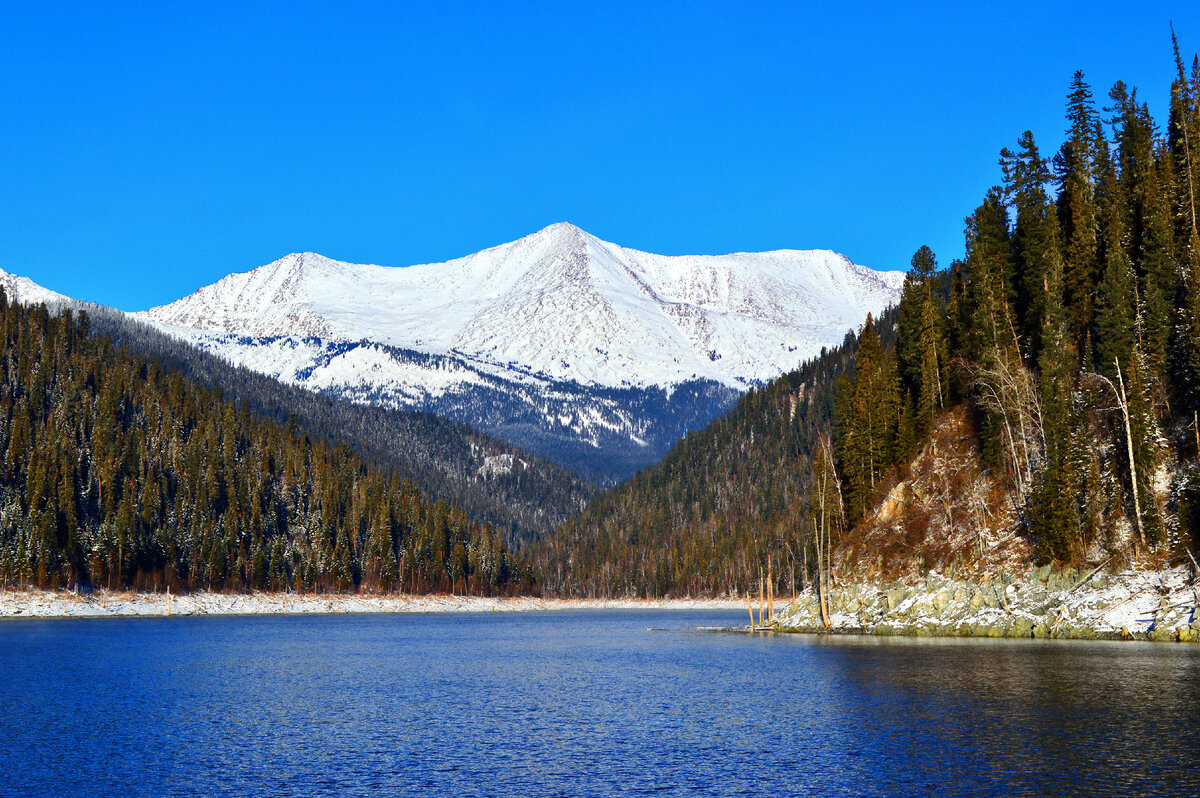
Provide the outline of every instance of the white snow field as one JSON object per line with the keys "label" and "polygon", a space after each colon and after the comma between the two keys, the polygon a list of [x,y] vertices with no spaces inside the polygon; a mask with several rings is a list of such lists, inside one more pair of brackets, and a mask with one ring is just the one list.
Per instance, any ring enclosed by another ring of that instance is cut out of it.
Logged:
{"label": "white snow field", "polygon": [[[184,336],[180,328],[225,335],[210,346],[257,370],[291,376],[315,361],[301,339],[349,342],[370,341],[404,349],[465,359],[482,370],[516,379],[528,374],[593,386],[669,386],[692,379],[707,379],[740,388],[778,376],[826,346],[840,343],[846,331],[898,299],[904,272],[876,272],[828,250],[667,257],[628,249],[601,240],[572,225],[561,222],[513,242],[443,263],[396,267],[343,263],[312,253],[292,254],[248,272],[230,275],[178,301],[134,315]],[[359,353],[354,361],[323,363],[305,379],[333,382],[373,381],[384,376],[405,383],[417,375],[388,373],[387,365]],[[291,352],[277,345],[253,356],[228,335],[254,339],[293,338]],[[445,386],[446,374],[421,377],[432,388]]]}

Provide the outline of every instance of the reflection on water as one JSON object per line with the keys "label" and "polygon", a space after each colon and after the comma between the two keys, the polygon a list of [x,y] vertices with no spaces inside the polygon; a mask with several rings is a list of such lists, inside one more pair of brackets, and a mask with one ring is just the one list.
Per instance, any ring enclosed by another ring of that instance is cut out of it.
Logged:
{"label": "reflection on water", "polygon": [[1200,740],[1200,646],[1036,641],[928,640],[718,634],[697,627],[740,623],[739,613],[590,611],[538,614],[20,621],[0,623],[0,794],[204,795],[639,795],[1198,795],[1200,788],[1194,757]]}

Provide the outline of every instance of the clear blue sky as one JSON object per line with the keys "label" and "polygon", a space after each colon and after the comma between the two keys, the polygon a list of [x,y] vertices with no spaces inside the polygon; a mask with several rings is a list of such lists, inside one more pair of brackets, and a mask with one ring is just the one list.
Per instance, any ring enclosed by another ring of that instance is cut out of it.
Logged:
{"label": "clear blue sky", "polygon": [[1200,46],[1200,3],[1014,3],[879,4],[809,3],[507,3],[6,3],[0,13],[0,266],[65,293],[134,310],[173,300],[232,271],[244,271],[293,251],[314,250],[338,259],[395,265],[444,260],[519,237],[556,221],[571,221],[611,242],[667,254],[829,247],[875,268],[905,268],[914,249],[928,242],[944,265],[962,252],[962,221],[999,177],[997,152],[1030,127],[1047,155],[1062,141],[1064,99],[1073,70],[1083,69],[1101,101],[1117,78],[1139,87],[1157,118],[1164,114],[1173,68],[1167,21],[1173,20],[1188,62]]}

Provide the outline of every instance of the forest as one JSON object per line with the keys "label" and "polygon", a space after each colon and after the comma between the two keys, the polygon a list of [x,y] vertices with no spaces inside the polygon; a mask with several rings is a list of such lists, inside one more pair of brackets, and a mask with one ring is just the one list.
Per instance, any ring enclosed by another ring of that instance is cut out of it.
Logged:
{"label": "forest", "polygon": [[492,525],[477,523],[445,499],[433,499],[393,469],[371,464],[342,444],[308,435],[295,420],[283,424],[182,375],[115,345],[109,336],[91,335],[88,314],[14,304],[0,293],[0,585],[51,588],[92,588],[335,591],[352,590],[502,594],[537,590],[527,561],[513,553]]}
{"label": "forest", "polygon": [[[220,390],[228,398],[280,423],[293,423],[310,436],[331,442],[342,442],[371,464],[397,471],[433,497],[445,499],[479,521],[492,523],[510,544],[539,537],[579,511],[598,489],[574,474],[526,450],[462,424],[429,413],[354,404],[280,382],[275,378],[227,363],[224,359],[105,306],[78,304],[90,317],[89,334],[109,336],[114,344],[203,385]],[[492,463],[507,465],[508,469],[488,467]]]}
{"label": "forest", "polygon": [[769,563],[781,593],[805,583],[828,552],[851,541],[929,437],[937,420],[956,406],[966,411],[970,440],[984,466],[1000,476],[1037,561],[1064,564],[1188,559],[1195,548],[1200,506],[1200,241],[1196,232],[1200,172],[1200,58],[1187,69],[1176,45],[1168,118],[1157,123],[1135,89],[1118,81],[1099,104],[1082,71],[1070,78],[1064,143],[1052,157],[1043,156],[1030,130],[999,154],[999,181],[965,219],[965,257],[942,269],[927,246],[915,250],[899,306],[847,336],[845,343],[744,398],[729,416],[680,442],[664,461],[594,501],[535,554],[545,589],[591,595],[674,595],[728,592],[754,586]]}

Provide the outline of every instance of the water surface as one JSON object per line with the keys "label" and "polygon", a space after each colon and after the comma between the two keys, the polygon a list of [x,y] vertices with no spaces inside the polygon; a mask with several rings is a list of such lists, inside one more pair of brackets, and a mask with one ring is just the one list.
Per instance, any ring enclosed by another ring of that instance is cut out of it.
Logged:
{"label": "water surface", "polygon": [[511,614],[395,615],[13,621],[0,622],[0,795],[870,795],[1199,795],[1200,647],[1127,643],[829,638],[711,633],[698,628],[740,623],[738,613],[703,611],[581,611]]}

